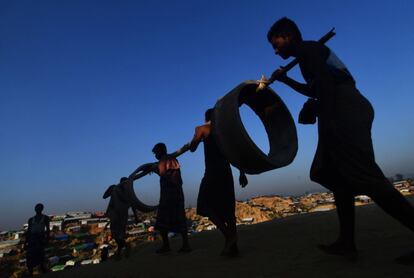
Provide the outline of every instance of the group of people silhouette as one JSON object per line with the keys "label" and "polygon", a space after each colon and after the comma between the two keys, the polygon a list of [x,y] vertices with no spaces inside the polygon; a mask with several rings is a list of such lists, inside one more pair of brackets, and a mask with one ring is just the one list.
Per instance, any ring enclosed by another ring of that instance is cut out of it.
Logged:
{"label": "group of people silhouette", "polygon": [[[363,194],[372,198],[378,206],[409,229],[414,232],[414,208],[400,192],[394,188],[375,161],[371,133],[374,111],[370,103],[356,88],[356,81],[345,65],[330,48],[317,41],[304,41],[297,25],[289,18],[283,17],[275,22],[268,31],[267,38],[277,55],[285,59],[295,57],[298,61],[300,69],[306,83],[300,83],[288,77],[283,69],[277,69],[272,75],[272,79],[277,80],[308,98],[299,116],[299,122],[303,124],[314,124],[317,119],[318,133],[318,144],[310,172],[310,179],[333,192],[338,215],[340,231],[337,240],[330,244],[319,244],[319,249],[328,254],[341,256],[354,262],[359,258],[355,240],[355,196]],[[132,202],[122,195],[122,186],[131,185],[134,180],[149,172],[156,172],[160,177],[161,189],[155,227],[160,232],[163,244],[156,252],[161,254],[170,252],[168,232],[181,233],[183,242],[182,247],[177,251],[185,253],[192,251],[188,241],[180,165],[175,157],[180,153],[168,154],[166,145],[158,142],[152,150],[159,163],[147,165],[127,178],[122,178],[120,184],[112,188],[106,196],[111,198],[107,213],[111,220],[111,230],[120,251],[125,245],[125,233],[128,211]],[[205,112],[205,123],[195,128],[195,134],[188,147],[193,153],[202,141],[204,145],[205,173],[200,186],[197,204],[197,213],[210,219],[222,233],[226,240],[221,255],[234,257],[238,255],[234,184],[230,164],[219,148],[212,134],[211,117],[214,110],[210,109]],[[414,264],[414,251],[396,258],[397,263]],[[32,242],[39,239],[31,235],[28,239],[29,250],[36,250],[38,257],[43,254]],[[33,231],[34,223],[46,220],[38,216],[29,221],[29,234]],[[243,188],[249,182],[241,168],[239,182]],[[39,260],[28,260],[28,266],[31,270]],[[121,210],[117,209],[119,205],[124,206]],[[112,190],[119,185],[119,190]]]}

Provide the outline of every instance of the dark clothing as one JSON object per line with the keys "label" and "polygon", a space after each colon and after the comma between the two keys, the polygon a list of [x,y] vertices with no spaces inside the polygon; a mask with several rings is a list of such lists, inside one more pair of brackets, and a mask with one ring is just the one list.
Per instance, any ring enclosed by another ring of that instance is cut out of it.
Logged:
{"label": "dark clothing", "polygon": [[375,161],[374,153],[371,136],[371,129],[374,116],[374,111],[368,100],[356,89],[354,79],[341,61],[325,46],[316,42],[301,42],[297,47],[297,56],[302,73],[308,85],[302,93],[317,100],[318,133],[319,137],[317,150],[311,168],[310,175],[312,180],[333,191],[340,227],[339,239],[332,245],[342,248],[347,252],[356,252],[354,236],[355,214],[355,203],[354,196],[362,194],[370,196],[381,208],[408,228],[414,231],[414,209],[399,191],[388,181]]}
{"label": "dark clothing", "polygon": [[171,232],[185,232],[187,229],[184,205],[184,195],[182,187],[182,181],[178,161],[174,158],[167,158],[167,172],[165,176],[160,177],[160,197],[156,220],[155,227],[157,230]]}
{"label": "dark clothing", "polygon": [[233,177],[230,164],[220,151],[214,139],[212,133],[204,139],[205,173],[200,186],[197,204],[197,214],[208,217],[213,213],[215,215],[220,217],[223,221],[228,222],[235,219],[235,198]]}
{"label": "dark clothing", "polygon": [[329,48],[320,43],[307,41],[300,44],[298,48],[298,59],[303,76],[310,88],[310,95],[318,100],[318,127],[319,139],[317,149],[311,169],[311,179],[333,191],[345,192],[355,194],[367,194],[376,190],[378,186],[391,186],[378,166],[375,161],[371,135],[371,128],[374,116],[373,108],[367,99],[356,89],[354,79],[344,65]]}
{"label": "dark clothing", "polygon": [[[315,57],[309,57],[309,55],[317,55],[317,58],[321,59],[320,64],[316,65],[325,67],[325,69],[318,69],[321,70],[326,70],[330,75],[336,84],[351,83],[355,83],[354,78],[346,67],[333,51],[326,46],[317,42],[311,41],[304,41],[299,48],[300,54],[299,54],[301,61],[299,61],[300,70],[306,82],[311,86],[315,85],[314,83],[318,77],[314,70],[310,69],[306,62]],[[318,92],[312,91],[313,97],[317,97]]]}
{"label": "dark clothing", "polygon": [[126,237],[126,228],[128,220],[128,213],[131,203],[124,187],[126,186],[126,182],[118,185],[112,185],[107,191],[104,196],[105,198],[110,196],[110,200],[107,208],[106,215],[110,220],[110,226],[112,237],[116,240],[124,240]]}
{"label": "dark clothing", "polygon": [[45,261],[45,252],[44,250],[47,244],[48,237],[47,232],[47,227],[49,224],[49,217],[43,214],[39,219],[35,216],[28,220],[29,227],[26,236],[27,249],[26,260],[27,268],[31,269],[38,265],[42,265]]}
{"label": "dark clothing", "polygon": [[133,181],[128,180],[116,185],[112,185],[108,188],[104,194],[103,199],[110,197],[110,200],[107,208],[106,215],[110,220],[111,224],[111,232],[113,237],[118,240],[124,240],[126,237],[126,228],[128,220],[128,214],[130,206],[133,209],[134,215],[138,209],[145,212],[155,210],[155,207],[148,206],[142,203],[136,196],[134,192],[133,185]]}
{"label": "dark clothing", "polygon": [[33,236],[27,245],[26,262],[27,266],[29,269],[42,264],[45,263],[45,252],[44,250],[46,246],[46,241],[44,237],[37,235],[38,236]]}
{"label": "dark clothing", "polygon": [[[375,190],[370,191],[369,194],[373,201],[387,213],[393,217],[412,231],[414,231],[414,210],[412,206],[408,201],[397,189],[392,186],[380,186],[385,184],[385,183],[375,186]],[[335,202],[340,222],[340,234],[342,238],[351,238],[353,242],[354,237],[355,201],[354,194],[336,190],[334,193]]]}

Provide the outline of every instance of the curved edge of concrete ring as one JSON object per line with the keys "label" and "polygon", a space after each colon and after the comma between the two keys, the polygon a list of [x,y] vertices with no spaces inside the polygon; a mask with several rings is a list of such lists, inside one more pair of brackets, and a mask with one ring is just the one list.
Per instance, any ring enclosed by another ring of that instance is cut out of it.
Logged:
{"label": "curved edge of concrete ring", "polygon": [[[256,81],[245,81],[236,87],[217,101],[213,115],[212,122],[213,134],[220,149],[232,165],[244,171],[248,174],[257,174],[289,165],[294,159],[297,153],[298,145],[296,127],[293,119],[288,109],[282,100],[270,87],[256,93],[256,89],[258,85]],[[244,104],[248,105],[256,114],[260,119],[264,126],[268,137],[270,149],[268,154],[265,154],[254,142],[249,135],[242,122],[240,115],[239,107]]]}
{"label": "curved edge of concrete ring", "polygon": [[[137,196],[134,189],[134,182],[132,182],[127,184],[129,185],[126,187],[128,196],[130,197],[132,207],[140,211],[145,212],[149,212],[154,211],[159,207],[155,206],[148,205],[142,202]],[[149,163],[139,166],[142,167],[143,167]]]}

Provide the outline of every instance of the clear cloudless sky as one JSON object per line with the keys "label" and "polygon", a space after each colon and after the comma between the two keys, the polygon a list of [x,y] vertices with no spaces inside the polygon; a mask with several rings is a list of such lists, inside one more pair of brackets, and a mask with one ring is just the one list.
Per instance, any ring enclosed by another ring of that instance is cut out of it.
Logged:
{"label": "clear cloudless sky", "polygon": [[[301,29],[304,39],[317,39],[335,26],[337,34],[328,44],[350,69],[360,90],[373,104],[376,114],[372,132],[377,161],[387,176],[413,173],[414,155],[413,143],[414,59],[414,1],[383,1],[241,1],[106,1],[100,0],[24,1],[0,0],[0,230],[19,228],[34,213],[33,208],[37,202],[45,203],[45,213],[56,214],[68,211],[94,211],[106,209],[107,200],[101,199],[104,190],[143,163],[155,161],[150,150],[156,142],[165,142],[171,152],[192,139],[195,126],[203,122],[204,111],[215,104],[216,100],[245,80],[259,79],[262,73],[268,75],[279,66],[288,63],[275,55],[265,36],[269,27],[283,15],[294,19]],[[299,148],[295,161],[291,165],[256,176],[248,176],[250,183],[244,190],[235,184],[237,198],[242,199],[263,194],[290,195],[324,189],[309,181],[308,175],[317,140],[316,126],[297,125]],[[187,206],[194,206],[204,168],[202,145],[197,152],[180,157]],[[249,108],[241,107],[241,114],[247,130],[262,149],[268,148],[267,138],[261,123]],[[150,175],[136,182],[135,189],[142,200],[155,205],[159,197],[158,176]],[[295,120],[306,98],[279,83],[271,86],[283,99]],[[288,74],[299,81],[303,80],[297,68]],[[235,182],[238,174],[234,168]]]}

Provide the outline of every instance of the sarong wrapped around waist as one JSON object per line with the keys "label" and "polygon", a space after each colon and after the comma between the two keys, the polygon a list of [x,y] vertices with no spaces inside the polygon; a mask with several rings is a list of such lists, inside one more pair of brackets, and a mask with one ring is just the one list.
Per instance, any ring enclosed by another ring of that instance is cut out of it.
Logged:
{"label": "sarong wrapped around waist", "polygon": [[337,85],[334,100],[334,105],[332,115],[325,115],[330,119],[323,119],[325,124],[321,124],[321,118],[318,122],[319,136],[318,146],[311,169],[311,179],[334,191],[339,190],[361,194],[370,190],[376,184],[384,182],[385,177],[375,161],[374,153],[371,136],[371,129],[374,116],[374,111],[369,101],[363,96],[359,92],[352,83]]}
{"label": "sarong wrapped around waist", "polygon": [[186,230],[186,221],[184,205],[184,196],[181,183],[175,180],[165,178],[160,181],[161,188],[160,199],[159,205],[157,213],[157,218],[155,226],[156,229],[174,232],[182,232]]}

